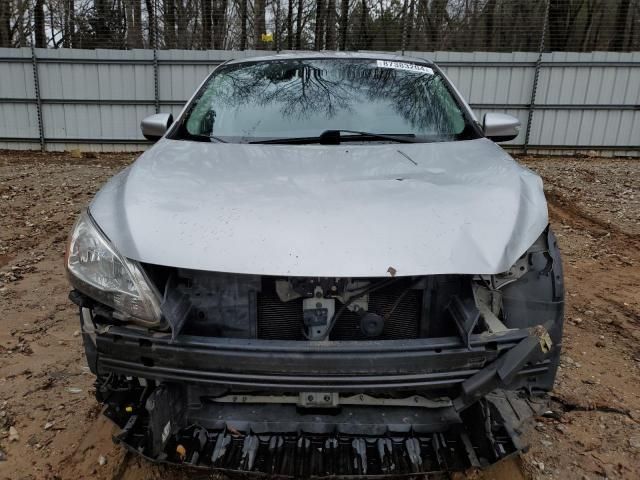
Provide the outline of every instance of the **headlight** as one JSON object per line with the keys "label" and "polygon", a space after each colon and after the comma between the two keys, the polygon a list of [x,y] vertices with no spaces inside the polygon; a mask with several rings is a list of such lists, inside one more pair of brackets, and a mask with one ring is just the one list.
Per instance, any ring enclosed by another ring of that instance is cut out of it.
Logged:
{"label": "headlight", "polygon": [[95,300],[113,308],[116,318],[157,327],[161,325],[160,295],[137,262],[132,261],[118,254],[107,238],[92,219],[88,211],[84,211],[74,226],[70,236],[66,254],[66,266],[71,284],[78,290]]}

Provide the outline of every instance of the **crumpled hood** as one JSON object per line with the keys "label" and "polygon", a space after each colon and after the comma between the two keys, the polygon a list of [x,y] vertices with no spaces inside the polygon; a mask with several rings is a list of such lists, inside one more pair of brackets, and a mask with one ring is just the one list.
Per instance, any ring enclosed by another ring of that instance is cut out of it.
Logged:
{"label": "crumpled hood", "polygon": [[540,177],[520,166],[488,139],[430,144],[345,144],[338,146],[308,145],[301,146],[204,143],[163,139],[102,188],[91,204],[90,213],[121,254],[132,259],[153,264],[203,270],[271,275],[331,277],[387,276],[390,266],[398,276],[436,274],[492,274],[506,271],[536,239],[548,224],[547,209]]}

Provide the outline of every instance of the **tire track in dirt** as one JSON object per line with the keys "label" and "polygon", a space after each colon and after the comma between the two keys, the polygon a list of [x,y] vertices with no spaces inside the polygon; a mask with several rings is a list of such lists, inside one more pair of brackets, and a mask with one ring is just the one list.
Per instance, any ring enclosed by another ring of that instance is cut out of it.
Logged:
{"label": "tire track in dirt", "polygon": [[640,325],[640,314],[629,305],[625,303],[600,294],[596,294],[596,298],[597,297],[606,302],[612,306],[616,309],[623,315],[637,324]]}
{"label": "tire track in dirt", "polygon": [[639,236],[625,231],[612,223],[605,221],[594,216],[585,211],[578,206],[567,196],[560,193],[560,187],[554,185],[548,179],[544,179],[545,185],[553,188],[545,188],[545,194],[551,216],[573,226],[587,230],[596,236],[605,236],[611,234],[621,237],[621,239],[630,240],[635,243],[639,240]]}

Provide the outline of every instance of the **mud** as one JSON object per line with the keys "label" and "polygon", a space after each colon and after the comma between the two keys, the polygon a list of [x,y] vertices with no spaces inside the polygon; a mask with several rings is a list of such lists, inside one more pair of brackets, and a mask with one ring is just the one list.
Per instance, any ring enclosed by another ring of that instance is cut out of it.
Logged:
{"label": "mud", "polygon": [[[74,158],[69,154],[42,154],[30,152],[0,152],[0,479],[162,479],[211,478],[201,474],[152,465],[126,454],[112,442],[113,427],[102,417],[93,397],[93,380],[84,360],[76,310],[67,299],[68,288],[62,267],[66,236],[77,214],[104,181],[133,160],[133,155],[92,154],[92,158]],[[562,364],[550,411],[535,420],[525,434],[531,449],[519,458],[498,465],[484,473],[469,473],[456,478],[534,479],[637,478],[640,471],[640,248],[640,159],[554,158],[521,158],[522,162],[543,176],[553,224],[564,256],[568,300]]]}

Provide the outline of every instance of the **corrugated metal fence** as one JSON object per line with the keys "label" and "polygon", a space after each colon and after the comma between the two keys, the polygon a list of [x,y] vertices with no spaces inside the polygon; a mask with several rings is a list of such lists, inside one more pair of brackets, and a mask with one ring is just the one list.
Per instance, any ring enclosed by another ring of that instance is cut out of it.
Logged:
{"label": "corrugated metal fence", "polygon": [[[230,58],[247,57],[265,53],[252,51],[178,51],[128,50],[0,49],[0,148],[63,150],[76,148],[98,150],[140,150],[147,146],[140,133],[139,124],[142,118],[157,111],[178,113],[188,98],[213,67]],[[520,136],[509,144],[511,148],[538,153],[570,153],[580,150],[596,150],[601,154],[640,155],[640,52],[546,53],[539,57],[537,53],[505,53],[405,52],[409,56],[431,58],[442,67],[469,102],[480,119],[485,112],[494,111],[509,113],[521,119],[523,126]]]}

